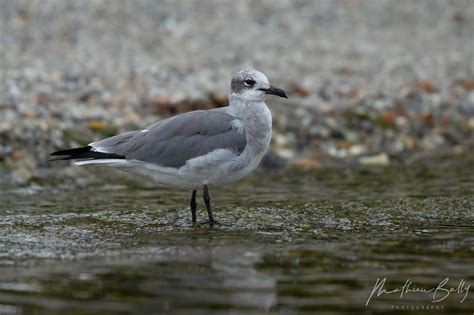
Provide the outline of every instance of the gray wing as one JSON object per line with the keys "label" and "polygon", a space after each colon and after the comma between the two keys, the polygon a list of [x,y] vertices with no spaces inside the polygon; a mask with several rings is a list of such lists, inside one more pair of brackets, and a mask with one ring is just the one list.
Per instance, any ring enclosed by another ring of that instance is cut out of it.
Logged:
{"label": "gray wing", "polygon": [[226,113],[221,109],[189,112],[163,120],[141,131],[132,131],[89,144],[97,151],[107,153],[112,153],[123,156],[128,159],[134,159],[169,167],[181,167],[190,159],[204,155],[216,149],[225,148],[234,151],[238,154],[243,151],[247,143],[244,130],[236,128],[232,122],[237,118]]}

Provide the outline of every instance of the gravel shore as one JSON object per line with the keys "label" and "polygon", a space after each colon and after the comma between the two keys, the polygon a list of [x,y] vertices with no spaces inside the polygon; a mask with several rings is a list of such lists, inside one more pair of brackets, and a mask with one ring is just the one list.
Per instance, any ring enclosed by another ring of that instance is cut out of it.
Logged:
{"label": "gravel shore", "polygon": [[262,165],[269,167],[289,165],[305,168],[315,168],[338,165],[379,165],[420,163],[472,155],[474,144],[474,8],[472,1],[306,1],[24,1],[0,0],[1,13],[0,32],[0,170],[18,183],[27,183],[46,170],[53,173],[61,167],[47,164],[48,153],[58,149],[81,145],[116,133],[143,127],[159,119],[187,110],[225,106],[230,76],[241,68],[252,67],[265,72],[272,83],[288,91],[290,100],[268,100],[274,116],[274,134],[271,152]]}

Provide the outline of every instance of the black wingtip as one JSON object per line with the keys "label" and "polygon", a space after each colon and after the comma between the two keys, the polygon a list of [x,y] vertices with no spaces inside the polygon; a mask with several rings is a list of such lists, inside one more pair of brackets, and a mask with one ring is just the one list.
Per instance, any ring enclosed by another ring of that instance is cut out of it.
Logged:
{"label": "black wingtip", "polygon": [[91,152],[92,147],[90,146],[85,146],[87,147],[82,147],[64,150],[57,151],[50,154],[50,155],[57,156],[63,156],[67,155],[72,156],[84,153]]}
{"label": "black wingtip", "polygon": [[47,161],[49,162],[61,160],[84,159],[104,159],[108,158],[121,159],[125,159],[125,157],[123,156],[112,153],[107,153],[92,151],[92,146],[86,146],[88,147],[83,147],[71,149],[57,151],[49,154],[53,156],[58,156]]}

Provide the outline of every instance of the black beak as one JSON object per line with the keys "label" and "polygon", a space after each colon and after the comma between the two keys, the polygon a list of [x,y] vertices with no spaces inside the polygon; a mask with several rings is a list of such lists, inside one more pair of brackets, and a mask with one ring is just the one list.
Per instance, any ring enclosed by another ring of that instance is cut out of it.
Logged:
{"label": "black beak", "polygon": [[260,88],[259,90],[263,91],[266,94],[270,94],[278,96],[285,98],[289,98],[288,97],[285,91],[281,89],[271,85],[270,86],[269,88]]}

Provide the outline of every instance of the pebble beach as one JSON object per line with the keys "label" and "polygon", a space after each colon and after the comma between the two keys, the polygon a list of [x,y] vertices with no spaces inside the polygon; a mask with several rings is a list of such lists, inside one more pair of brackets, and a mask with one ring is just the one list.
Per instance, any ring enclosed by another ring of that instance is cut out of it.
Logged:
{"label": "pebble beach", "polygon": [[[474,143],[474,7],[470,1],[416,1],[400,4],[394,1],[237,1],[148,1],[126,2],[72,1],[18,1],[2,0],[0,31],[0,171],[14,183],[23,184],[64,170],[64,166],[47,163],[49,152],[81,145],[118,133],[145,127],[158,120],[186,111],[226,106],[229,80],[240,68],[251,67],[264,71],[272,83],[285,89],[289,95],[289,100],[272,99],[268,101],[275,122],[271,149],[261,167],[275,168],[292,167],[311,169],[360,165],[375,166],[435,163],[472,156]],[[71,167],[67,172],[72,176],[81,170]]]}

